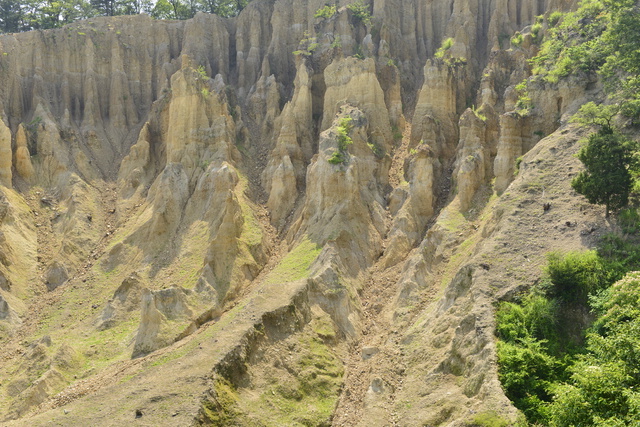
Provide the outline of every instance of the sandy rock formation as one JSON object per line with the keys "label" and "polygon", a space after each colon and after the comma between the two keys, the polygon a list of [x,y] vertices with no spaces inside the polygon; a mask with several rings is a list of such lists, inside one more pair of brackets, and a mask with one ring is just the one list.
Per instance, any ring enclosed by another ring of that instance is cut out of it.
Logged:
{"label": "sandy rock formation", "polygon": [[449,159],[453,157],[457,138],[457,130],[454,123],[458,109],[457,100],[457,89],[456,68],[442,60],[434,59],[428,61],[424,68],[424,82],[417,101],[414,114],[411,137],[411,146],[415,146],[422,140],[426,142],[433,139],[427,136],[432,130],[429,121],[425,121],[425,117],[433,118],[444,137],[444,141],[436,141],[436,145],[431,147],[435,155],[439,158]]}
{"label": "sandy rock formation", "polygon": [[516,159],[524,153],[529,139],[531,139],[529,121],[527,118],[520,117],[517,113],[505,113],[500,116],[500,137],[497,149],[497,155],[494,162],[494,169],[496,178],[494,187],[496,192],[500,194],[506,189],[513,179],[516,168]]}
{"label": "sandy rock formation", "polygon": [[51,291],[62,285],[67,282],[69,278],[69,274],[65,266],[56,261],[49,267],[46,276],[46,282],[47,288]]}
{"label": "sandy rock formation", "polygon": [[343,104],[350,104],[356,106],[365,113],[369,123],[371,143],[377,146],[385,152],[390,149],[391,131],[388,112],[386,107],[384,94],[376,76],[375,61],[371,58],[360,60],[354,57],[335,59],[324,71],[324,77],[326,88],[324,99],[323,120],[320,130],[326,130],[333,122],[335,115]]}
{"label": "sandy rock formation", "polygon": [[267,204],[271,214],[272,223],[279,228],[283,226],[283,222],[290,213],[294,206],[299,192],[303,188],[307,165],[312,156],[313,151],[311,131],[313,127],[312,118],[312,105],[311,82],[308,67],[301,61],[298,66],[298,70],[294,84],[295,90],[291,101],[286,104],[281,114],[277,119],[274,126],[276,130],[276,146],[270,154],[269,162],[262,173],[262,183],[269,196]]}
{"label": "sandy rock formation", "polygon": [[124,320],[127,320],[131,313],[140,309],[143,294],[145,289],[141,282],[142,278],[137,274],[132,274],[123,281],[121,285],[117,288],[112,297],[107,303],[96,323],[96,327],[101,330],[109,328]]}
{"label": "sandy rock formation", "polygon": [[[366,24],[344,5],[330,18],[314,18],[322,0],[255,0],[230,21],[203,13],[185,22],[158,22],[144,16],[93,19],[55,30],[0,36],[0,104],[7,115],[0,132],[0,326],[20,338],[7,338],[7,367],[20,371],[22,359],[33,368],[24,378],[0,382],[0,417],[17,418],[34,409],[33,426],[48,422],[79,423],[83,413],[104,424],[134,417],[138,408],[148,424],[172,418],[176,424],[211,423],[219,413],[254,422],[261,401],[305,415],[316,413],[313,392],[326,393],[325,408],[334,408],[340,391],[362,387],[362,399],[341,413],[351,424],[470,424],[473,414],[491,407],[512,421],[516,415],[497,382],[492,324],[495,270],[485,259],[499,259],[501,227],[509,227],[513,202],[504,189],[524,182],[513,173],[519,155],[535,156],[540,136],[553,132],[598,86],[588,83],[572,94],[573,83],[529,88],[535,107],[525,119],[512,112],[519,96],[514,87],[530,73],[525,59],[537,49],[528,36],[521,49],[499,50],[500,41],[551,7],[567,7],[572,0],[480,2],[476,0],[410,1],[373,1],[371,22]],[[98,373],[74,366],[73,353],[89,360],[121,360]],[[410,141],[395,141],[409,152],[397,152],[392,136],[404,128],[403,108],[413,114]],[[40,341],[44,320],[65,363],[54,363],[54,349]],[[495,177],[499,197],[479,200],[476,194]],[[447,36],[456,39],[442,60],[431,57]],[[372,338],[376,321],[387,322],[390,330]],[[305,38],[318,47],[294,56]],[[37,305],[47,282],[51,287],[46,306]],[[130,408],[126,414],[102,410],[108,398],[111,407]],[[26,330],[19,328],[24,313],[35,313]],[[68,334],[79,349],[56,344]],[[314,390],[297,387],[298,377],[308,379]],[[77,374],[87,376],[55,396]],[[307,423],[329,422],[330,411]],[[391,156],[395,156],[397,176],[390,179]],[[36,343],[27,356],[23,357],[24,342]],[[284,388],[268,388],[275,380],[283,380]],[[521,260],[506,259],[503,265],[518,266]],[[479,109],[464,111],[474,100]],[[538,164],[520,171],[530,175]],[[162,392],[171,381],[172,394]]]}
{"label": "sandy rock formation", "polygon": [[[355,107],[344,106],[333,122],[331,127],[322,133],[319,142],[319,153],[308,167],[306,189],[306,198],[300,216],[290,229],[290,236],[309,235],[312,241],[320,243],[334,242],[342,251],[347,268],[353,272],[370,264],[381,252],[381,237],[384,232],[384,215],[383,200],[376,177],[380,175],[385,164],[378,159],[368,144],[371,126],[365,113]],[[344,118],[348,121],[350,129],[348,133],[353,142],[343,150],[339,147],[338,138],[339,128],[344,126]],[[340,151],[345,161],[333,164],[328,161]]]}
{"label": "sandy rock formation", "polygon": [[456,168],[454,174],[456,178],[457,188],[457,193],[462,211],[468,210],[471,206],[472,199],[477,189],[485,182],[486,178],[490,176],[491,153],[486,145],[485,136],[486,138],[486,116],[479,117],[478,114],[482,116],[482,109],[479,109],[477,114],[470,109],[467,109],[460,119],[459,125],[460,131],[460,148],[458,152]]}
{"label": "sandy rock formation", "polygon": [[10,188],[12,187],[12,163],[11,148],[12,142],[10,130],[0,118],[0,185]]}
{"label": "sandy rock formation", "polygon": [[175,326],[176,322],[179,328],[182,322],[189,319],[193,314],[187,301],[188,291],[182,288],[173,287],[156,291],[144,291],[142,297],[141,323],[137,333],[132,356],[137,357],[148,353],[164,346],[174,341],[180,331]]}
{"label": "sandy rock formation", "polygon": [[393,204],[400,204],[391,197],[389,207],[394,216],[389,235],[389,240],[383,258],[383,266],[387,268],[398,263],[422,240],[427,222],[431,219],[434,212],[435,193],[434,182],[434,164],[438,163],[428,145],[420,144],[414,149],[415,153],[405,161],[405,178],[409,188],[400,196],[405,198],[400,208],[394,207]]}
{"label": "sandy rock formation", "polygon": [[35,172],[31,159],[31,155],[28,148],[27,136],[24,125],[21,122],[16,133],[16,148],[14,154],[14,165],[18,175],[26,181],[31,182]]}
{"label": "sandy rock formation", "polygon": [[150,128],[150,123],[146,122],[141,130],[137,142],[130,148],[129,153],[123,159],[119,172],[120,188],[120,192],[123,198],[129,198],[144,184],[150,179],[149,174],[151,157],[150,146],[151,141]]}
{"label": "sandy rock formation", "polygon": [[[220,75],[213,81],[193,68],[187,66],[173,75],[171,79],[172,96],[169,107],[166,140],[167,163],[180,163],[189,181],[189,187],[193,188],[202,170],[206,168],[207,162],[223,160],[230,160],[232,156],[232,144],[235,138],[235,129],[233,120],[230,116],[224,92],[224,84]],[[183,58],[183,64],[188,62],[188,58]]]}

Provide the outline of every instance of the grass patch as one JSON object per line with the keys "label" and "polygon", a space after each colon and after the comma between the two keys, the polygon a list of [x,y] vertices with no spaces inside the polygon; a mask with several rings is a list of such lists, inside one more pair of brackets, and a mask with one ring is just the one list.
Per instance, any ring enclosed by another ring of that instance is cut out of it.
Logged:
{"label": "grass patch", "polygon": [[236,193],[243,215],[243,228],[241,236],[241,240],[245,242],[250,247],[254,247],[262,243],[263,233],[260,224],[253,213],[254,209],[252,208],[250,200],[245,196],[245,192],[248,188],[248,178],[238,172],[239,180],[239,184],[236,189]]}
{"label": "grass patch", "polygon": [[508,420],[502,417],[494,411],[490,410],[491,411],[481,412],[475,416],[472,423],[467,425],[470,427],[507,427],[511,424]]}
{"label": "grass patch", "polygon": [[[323,341],[314,334],[306,332],[295,342],[296,353],[290,362],[286,362],[286,366],[272,371],[271,375],[266,379],[268,384],[257,400],[249,399],[245,405],[249,417],[262,421],[267,413],[269,418],[265,424],[269,425],[304,426],[316,426],[329,425],[331,417],[337,404],[344,372],[342,365],[339,359]],[[278,374],[284,368],[288,373]]]}
{"label": "grass patch", "polygon": [[268,275],[263,282],[266,284],[271,284],[291,282],[307,277],[309,273],[309,269],[321,251],[321,247],[312,242],[306,236],[305,239],[301,242],[283,258],[280,262]]}

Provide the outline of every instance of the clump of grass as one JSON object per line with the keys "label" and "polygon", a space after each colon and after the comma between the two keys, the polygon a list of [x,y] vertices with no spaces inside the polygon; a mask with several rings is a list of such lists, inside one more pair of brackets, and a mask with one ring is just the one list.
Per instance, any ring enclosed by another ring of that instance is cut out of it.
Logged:
{"label": "clump of grass", "polygon": [[515,34],[511,37],[510,41],[512,45],[516,47],[520,47],[522,44],[524,39],[523,35],[519,32],[518,31],[514,33]]}
{"label": "clump of grass", "polygon": [[327,4],[319,9],[315,12],[314,17],[317,18],[328,19],[334,16],[337,12],[337,8],[336,4],[331,5]]}
{"label": "clump of grass", "polygon": [[436,52],[434,56],[439,59],[443,58],[446,52],[450,50],[454,43],[454,39],[452,38],[446,38]]}
{"label": "clump of grass", "polygon": [[335,165],[344,163],[347,158],[347,149],[348,145],[352,144],[353,142],[349,135],[352,128],[351,122],[352,118],[348,116],[341,118],[339,124],[337,128],[337,135],[338,149],[333,152],[331,156],[328,160],[328,162]]}
{"label": "clump of grass", "polygon": [[321,248],[306,238],[301,242],[281,260],[279,264],[273,269],[265,279],[265,284],[272,284],[290,282],[302,279],[308,276],[310,267],[320,253]]}
{"label": "clump of grass", "polygon": [[357,1],[347,6],[347,9],[351,11],[352,15],[356,20],[361,22],[367,26],[371,25],[371,14],[369,10],[369,6],[365,4],[362,0],[357,0]]}

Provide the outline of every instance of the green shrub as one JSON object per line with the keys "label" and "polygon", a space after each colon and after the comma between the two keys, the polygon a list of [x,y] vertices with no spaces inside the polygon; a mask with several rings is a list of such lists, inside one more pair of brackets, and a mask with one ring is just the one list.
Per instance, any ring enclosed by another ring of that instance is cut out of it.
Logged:
{"label": "green shrub", "polygon": [[447,38],[442,41],[440,48],[439,47],[437,51],[436,52],[434,56],[439,59],[442,59],[447,51],[449,51],[453,45],[455,41],[453,38]]}
{"label": "green shrub", "polygon": [[207,79],[208,77],[205,67],[203,65],[199,65],[196,70],[198,74],[199,78],[203,79]]}
{"label": "green shrub", "polygon": [[346,162],[348,156],[347,151],[348,145],[352,144],[353,142],[349,135],[352,128],[351,122],[353,118],[346,116],[340,119],[339,124],[337,128],[337,137],[338,149],[333,152],[331,156],[328,160],[329,163],[334,164],[341,164]]}
{"label": "green shrub", "polygon": [[511,44],[516,47],[520,47],[522,45],[524,38],[522,34],[520,32],[516,31],[510,40]]}
{"label": "green shrub", "polygon": [[550,14],[547,21],[550,27],[555,27],[562,18],[564,14],[562,12],[556,11]]}
{"label": "green shrub", "polygon": [[332,154],[330,158],[329,157],[328,162],[335,165],[345,163],[346,159],[343,153],[342,154],[339,150],[335,150]]}
{"label": "green shrub", "polygon": [[384,157],[384,150],[377,145],[378,144],[368,142],[367,145],[372,151],[374,155],[378,158],[380,158]]}
{"label": "green shrub", "polygon": [[618,218],[619,224],[624,233],[633,234],[637,234],[640,230],[640,215],[637,208],[626,208],[628,209],[623,209],[618,212]]}
{"label": "green shrub", "polygon": [[606,263],[607,267],[610,272],[612,281],[618,280],[623,277],[626,272],[636,270],[640,270],[640,246],[634,237],[630,238],[626,238],[613,234],[605,234],[602,238],[598,248],[598,254]]}
{"label": "green shrub", "polygon": [[543,37],[542,32],[542,23],[538,22],[537,22],[532,26],[531,30],[532,38],[534,43],[539,43],[541,42]]}
{"label": "green shrub", "polygon": [[637,390],[640,385],[640,273],[632,272],[592,300],[592,305],[598,317],[587,336],[587,353],[580,357],[570,369],[572,375],[567,383],[557,385],[554,389],[555,398],[550,407],[550,413],[555,425],[636,426],[640,421],[640,394]]}
{"label": "green shrub", "polygon": [[510,425],[509,421],[503,418],[498,414],[494,411],[488,411],[477,414],[474,418],[473,423],[468,426],[470,427],[507,427]]}
{"label": "green shrub", "polygon": [[633,178],[631,170],[635,163],[634,154],[637,150],[636,144],[620,133],[613,131],[609,126],[605,126],[596,133],[591,134],[579,152],[578,157],[585,167],[571,182],[572,188],[586,197],[589,203],[605,205],[605,216],[609,217],[611,211],[627,207],[629,200],[629,195],[633,186]]}
{"label": "green shrub", "polygon": [[311,56],[314,51],[319,47],[319,43],[317,43],[317,38],[310,35],[309,32],[305,31],[303,37],[300,41],[298,46],[298,50],[294,51],[293,54],[296,55]]}
{"label": "green shrub", "polygon": [[330,5],[329,4],[322,7],[315,12],[314,17],[316,18],[320,18],[327,19],[333,17],[337,12],[337,8],[336,4]]}
{"label": "green shrub", "polygon": [[364,4],[362,0],[357,0],[357,1],[347,6],[347,9],[351,11],[353,17],[358,21],[363,23],[364,25],[369,26],[371,23],[371,17],[369,5]]}
{"label": "green shrub", "polygon": [[515,166],[514,175],[517,175],[519,172],[520,167],[523,160],[523,156],[520,156],[516,158],[515,162]]}
{"label": "green shrub", "polygon": [[[600,245],[598,251],[549,254],[547,270],[550,279],[537,285],[518,302],[501,302],[496,313],[498,372],[506,394],[523,413],[529,423],[554,427],[573,426],[603,426],[611,427],[640,425],[640,342],[640,272],[634,272],[619,280],[626,271],[640,268],[640,245],[635,239],[607,234]],[[571,319],[567,312],[576,312],[576,306],[582,306],[582,317],[591,308],[595,321],[581,325],[586,337],[578,346],[567,346],[567,330],[572,328]],[[589,299],[583,295],[590,292]]]}
{"label": "green shrub", "polygon": [[524,117],[528,116],[532,111],[534,106],[532,101],[527,92],[518,97],[518,99],[515,105],[515,111],[519,116]]}
{"label": "green shrub", "polygon": [[553,291],[554,295],[566,302],[587,304],[589,294],[602,290],[612,282],[612,274],[609,268],[598,255],[596,251],[574,251],[564,254],[553,252],[548,254],[546,272],[554,286]]}

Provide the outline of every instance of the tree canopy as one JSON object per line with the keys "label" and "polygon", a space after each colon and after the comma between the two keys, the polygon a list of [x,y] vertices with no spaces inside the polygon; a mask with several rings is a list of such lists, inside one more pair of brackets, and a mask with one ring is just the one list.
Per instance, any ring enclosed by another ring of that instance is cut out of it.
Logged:
{"label": "tree canopy", "polygon": [[605,205],[605,216],[609,216],[611,210],[616,210],[626,206],[633,184],[633,180],[630,170],[633,160],[633,143],[609,127],[604,127],[598,132],[590,135],[585,146],[579,152],[578,157],[585,166],[585,170],[579,173],[572,181],[572,187],[579,193],[585,196],[590,203]]}
{"label": "tree canopy", "polygon": [[189,19],[200,11],[219,15],[225,17],[236,16],[251,0],[105,0],[0,0],[0,33],[6,33],[26,31],[34,29],[46,29],[60,27],[76,20],[100,16],[132,15],[142,13],[146,13],[157,19]]}

